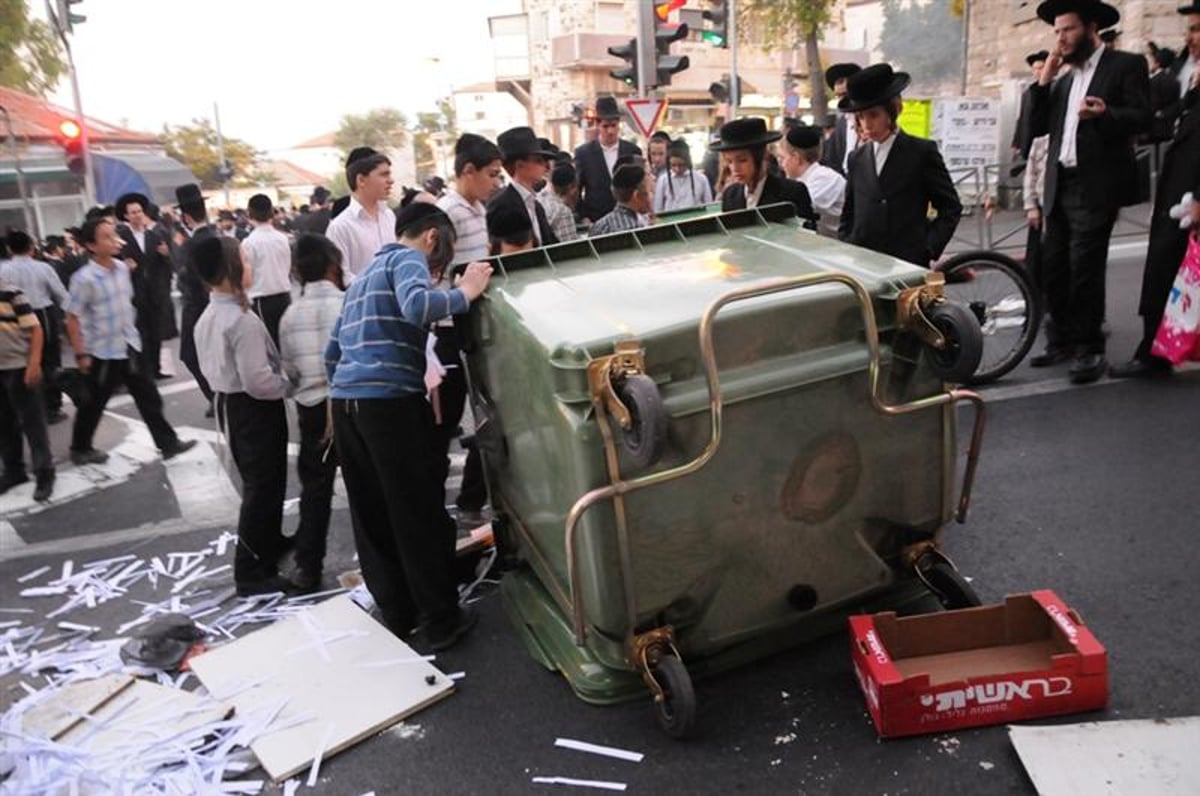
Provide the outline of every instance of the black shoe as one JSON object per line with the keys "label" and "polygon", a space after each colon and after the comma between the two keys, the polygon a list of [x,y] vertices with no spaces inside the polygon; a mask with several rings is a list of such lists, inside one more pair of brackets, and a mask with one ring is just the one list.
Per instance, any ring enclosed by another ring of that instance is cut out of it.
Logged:
{"label": "black shoe", "polygon": [[154,378],[159,381],[172,379],[174,377],[170,375],[160,372],[155,374]]}
{"label": "black shoe", "polygon": [[1107,371],[1107,361],[1102,353],[1083,354],[1076,358],[1069,370],[1069,378],[1072,384],[1085,384],[1097,381]]}
{"label": "black shoe", "polygon": [[46,420],[48,425],[53,425],[68,419],[68,415],[60,408],[49,412],[48,411]]}
{"label": "black shoe", "polygon": [[93,464],[101,464],[107,461],[109,457],[107,453],[91,448],[85,450],[72,450],[70,453],[70,459],[72,463],[78,466]]}
{"label": "black shoe", "polygon": [[0,477],[0,494],[4,494],[12,488],[29,481],[28,475],[23,472],[11,474],[7,473]]}
{"label": "black shoe", "polygon": [[322,575],[321,571],[317,570],[311,570],[300,567],[291,575],[292,593],[300,595],[312,594],[318,591],[321,585]]}
{"label": "black shoe", "polygon": [[1150,360],[1135,357],[1126,362],[1109,367],[1108,375],[1113,378],[1159,378],[1172,376],[1172,367],[1163,360],[1156,359]]}
{"label": "black shoe", "polygon": [[246,597],[277,593],[290,594],[293,588],[292,582],[277,575],[257,580],[240,582],[236,584],[236,592],[238,597]]}
{"label": "black shoe", "polygon": [[431,649],[436,652],[444,651],[454,645],[474,627],[478,620],[478,615],[472,607],[461,608],[455,619],[436,625],[427,627],[426,634]]}
{"label": "black shoe", "polygon": [[55,472],[51,470],[39,472],[36,477],[36,485],[33,494],[34,500],[38,502],[45,502],[50,499],[55,481]]}
{"label": "black shoe", "polygon": [[1029,361],[1031,367],[1038,368],[1047,367],[1062,363],[1071,359],[1071,353],[1067,348],[1055,346],[1048,346],[1042,353],[1031,357]]}
{"label": "black shoe", "polygon": [[195,447],[198,442],[193,439],[187,440],[177,440],[170,446],[162,449],[161,454],[164,461],[168,460]]}

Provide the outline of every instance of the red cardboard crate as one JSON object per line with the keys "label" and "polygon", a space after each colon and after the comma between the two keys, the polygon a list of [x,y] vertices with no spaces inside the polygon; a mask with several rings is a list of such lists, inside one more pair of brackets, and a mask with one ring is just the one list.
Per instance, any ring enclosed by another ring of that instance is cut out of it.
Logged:
{"label": "red cardboard crate", "polygon": [[879,734],[888,737],[930,733],[1104,708],[1107,700],[1107,653],[1079,618],[1053,591],[1043,590],[1008,597],[1002,604],[902,618],[892,612],[850,617],[852,665]]}

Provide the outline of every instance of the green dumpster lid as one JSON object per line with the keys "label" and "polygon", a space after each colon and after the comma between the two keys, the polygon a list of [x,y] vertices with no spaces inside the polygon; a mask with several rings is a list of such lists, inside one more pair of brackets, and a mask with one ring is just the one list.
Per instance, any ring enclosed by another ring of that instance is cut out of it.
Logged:
{"label": "green dumpster lid", "polygon": [[[790,204],[709,216],[578,241],[490,259],[497,268],[489,293],[513,307],[528,330],[551,351],[561,346],[581,346],[630,337],[639,339],[681,325],[693,325],[711,303],[732,290],[763,282],[821,272],[842,272],[859,280],[872,294],[891,293],[923,282],[925,270],[900,260],[820,236],[801,227]],[[753,301],[796,301],[794,294],[780,294]],[[811,291],[845,291],[843,287],[829,285]]]}

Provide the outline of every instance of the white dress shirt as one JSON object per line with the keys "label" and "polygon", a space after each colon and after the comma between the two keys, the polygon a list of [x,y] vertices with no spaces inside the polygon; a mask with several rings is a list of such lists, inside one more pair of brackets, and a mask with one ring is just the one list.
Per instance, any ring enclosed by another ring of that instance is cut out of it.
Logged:
{"label": "white dress shirt", "polygon": [[1071,168],[1077,167],[1077,135],[1080,118],[1079,111],[1095,73],[1097,66],[1105,47],[1101,44],[1082,67],[1072,67],[1072,81],[1067,103],[1060,148],[1059,161],[1064,167]]}
{"label": "white dress shirt", "polygon": [[130,231],[134,238],[140,251],[144,253],[146,251],[145,242],[145,227],[140,230],[129,226]]}
{"label": "white dress shirt", "polygon": [[1197,59],[1189,57],[1184,60],[1177,78],[1180,85],[1180,99],[1187,94],[1191,87],[1193,76],[1198,67]]}
{"label": "white dress shirt", "polygon": [[376,255],[384,246],[395,242],[395,215],[382,199],[378,204],[376,215],[373,219],[353,195],[346,209],[330,222],[325,235],[342,251],[343,267],[347,274],[354,276],[361,274],[374,260]]}
{"label": "white dress shirt", "polygon": [[659,176],[656,181],[653,206],[656,213],[685,209],[707,204],[713,201],[711,187],[706,176],[701,172],[689,170],[682,175],[676,175],[673,170],[668,169],[665,173]]}
{"label": "white dress shirt", "polygon": [[896,133],[892,132],[885,141],[872,143],[877,176],[882,173],[891,149],[896,139]]}
{"label": "white dress shirt", "polygon": [[846,181],[844,177],[835,170],[819,163],[812,163],[799,179],[807,188],[814,208],[819,214],[818,227],[819,233],[828,237],[837,237],[838,229],[844,201]]}
{"label": "white dress shirt", "polygon": [[619,141],[611,147],[604,146],[602,143],[601,147],[608,171],[610,175],[614,172],[616,162],[619,156]]}
{"label": "white dress shirt", "polygon": [[756,208],[760,200],[765,184],[767,173],[764,168],[764,173],[752,190],[748,188],[744,188],[747,208]]}
{"label": "white dress shirt", "polygon": [[842,116],[845,120],[846,142],[845,151],[843,155],[842,168],[843,172],[847,171],[848,167],[848,159],[850,155],[858,146],[856,119],[854,113],[847,113]]}
{"label": "white dress shirt", "polygon": [[266,296],[290,292],[291,249],[287,236],[274,228],[270,222],[256,224],[254,230],[242,241],[241,246],[244,260],[251,270],[252,283],[248,291],[248,297],[252,300]]}
{"label": "white dress shirt", "polygon": [[521,198],[524,204],[530,219],[533,233],[533,237],[538,246],[542,245],[541,232],[537,217],[536,208],[537,201],[536,194],[524,186],[514,181],[512,184]]}

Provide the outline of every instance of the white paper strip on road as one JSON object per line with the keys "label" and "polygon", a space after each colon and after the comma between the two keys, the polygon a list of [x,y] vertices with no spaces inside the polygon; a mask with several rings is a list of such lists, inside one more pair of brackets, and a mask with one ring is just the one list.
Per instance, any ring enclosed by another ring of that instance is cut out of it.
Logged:
{"label": "white paper strip on road", "polygon": [[556,738],[555,746],[614,758],[634,762],[641,762],[644,758],[644,754],[613,747],[599,745],[572,739]]}
{"label": "white paper strip on road", "polygon": [[532,777],[531,782],[535,784],[543,784],[571,786],[623,792],[627,787],[625,783],[607,781],[589,780],[561,777]]}
{"label": "white paper strip on road", "polygon": [[1180,718],[1099,722],[1054,726],[1009,726],[1010,738],[1039,794],[1043,796],[1064,796],[1135,793],[1141,796],[1162,796],[1200,793],[1200,716]]}

